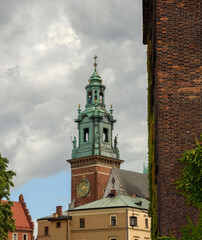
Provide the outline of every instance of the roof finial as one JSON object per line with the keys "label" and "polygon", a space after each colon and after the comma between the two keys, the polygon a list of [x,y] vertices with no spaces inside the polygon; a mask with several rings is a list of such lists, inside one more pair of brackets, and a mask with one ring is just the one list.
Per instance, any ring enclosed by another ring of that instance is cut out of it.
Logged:
{"label": "roof finial", "polygon": [[97,56],[95,54],[94,61],[95,59],[94,66],[95,66],[94,70],[96,73],[97,69],[96,66],[97,68],[97,63],[96,62]]}

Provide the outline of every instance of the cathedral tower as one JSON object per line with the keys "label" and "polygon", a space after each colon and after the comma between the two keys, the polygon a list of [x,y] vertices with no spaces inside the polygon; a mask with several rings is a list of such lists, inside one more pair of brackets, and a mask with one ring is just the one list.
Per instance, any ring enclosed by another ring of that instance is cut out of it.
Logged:
{"label": "cathedral tower", "polygon": [[78,143],[78,147],[77,144],[76,137],[74,137],[73,141],[72,159],[67,161],[71,164],[71,199],[75,206],[82,205],[102,198],[113,165],[118,168],[123,161],[119,159],[119,151],[117,145],[117,136],[113,139],[112,133],[114,124],[116,121],[113,117],[113,112],[112,105],[110,111],[107,111],[105,107],[105,87],[102,83],[102,78],[98,75],[97,70],[96,56],[95,55],[94,72],[90,78],[87,86],[86,87],[86,102],[85,109],[82,111],[79,104],[78,113],[78,117],[75,121],[79,132]]}

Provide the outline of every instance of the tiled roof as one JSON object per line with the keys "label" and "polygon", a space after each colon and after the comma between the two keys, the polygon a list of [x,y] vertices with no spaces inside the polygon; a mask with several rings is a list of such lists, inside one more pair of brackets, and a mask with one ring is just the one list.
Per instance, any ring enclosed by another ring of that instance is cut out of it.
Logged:
{"label": "tiled roof", "polygon": [[[21,229],[25,230],[29,230],[32,231],[32,229],[27,218],[23,208],[20,202],[13,202],[14,204],[15,205],[11,207],[11,209],[13,213],[13,219],[15,219],[15,222],[16,230],[21,230]],[[2,202],[4,203],[8,201],[3,200]]]}
{"label": "tiled roof", "polygon": [[148,175],[131,171],[119,169],[116,169],[117,172],[119,176],[121,182],[128,196],[129,195],[134,194],[134,193],[143,198],[149,198],[149,192],[148,187],[149,189]]}
{"label": "tiled roof", "polygon": [[112,208],[128,207],[140,209],[148,210],[149,206],[149,201],[143,198],[135,197],[135,198],[130,196],[122,195],[118,195],[116,196],[109,196],[105,198],[89,203],[75,208],[72,210],[68,210],[71,211],[86,210],[93,209]]}

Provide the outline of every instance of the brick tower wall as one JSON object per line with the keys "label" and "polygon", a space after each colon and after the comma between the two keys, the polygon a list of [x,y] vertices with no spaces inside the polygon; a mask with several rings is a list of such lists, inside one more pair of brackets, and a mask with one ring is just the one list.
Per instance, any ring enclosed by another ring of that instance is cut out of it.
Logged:
{"label": "brick tower wall", "polygon": [[[102,198],[104,193],[104,188],[105,190],[111,171],[111,167],[102,166],[96,165],[92,166],[87,166],[74,169],[72,169],[71,178],[71,200],[75,199],[76,201],[76,206],[79,206],[84,204],[89,203]],[[77,186],[79,182],[83,177],[83,176],[89,181],[90,185],[90,192],[87,196],[83,197],[79,197],[77,194]]]}
{"label": "brick tower wall", "polygon": [[[178,178],[183,167],[178,160],[186,150],[195,148],[196,139],[199,139],[202,130],[201,125],[202,113],[201,72],[201,39],[200,35],[201,21],[201,17],[200,13],[202,4],[197,0],[170,1],[160,0],[153,0],[152,3],[148,21],[145,10],[144,22],[150,23],[153,57],[153,83],[154,87],[153,91],[154,103],[155,129],[155,160],[157,168],[157,198],[158,230],[161,236],[169,235],[170,231],[178,238],[182,235],[178,232],[183,226],[187,224],[187,215],[196,222],[198,214],[197,209],[186,205],[185,200],[177,191],[174,185]],[[149,1],[143,0],[143,4],[147,5]],[[146,43],[146,37],[143,42]]]}

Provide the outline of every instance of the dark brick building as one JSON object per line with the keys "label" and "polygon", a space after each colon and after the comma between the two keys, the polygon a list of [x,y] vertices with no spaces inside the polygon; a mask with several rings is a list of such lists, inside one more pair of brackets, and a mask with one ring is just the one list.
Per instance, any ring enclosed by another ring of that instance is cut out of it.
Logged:
{"label": "dark brick building", "polygon": [[191,207],[186,205],[185,200],[177,191],[174,184],[180,175],[180,171],[183,167],[177,159],[181,158],[184,151],[194,148],[196,140],[200,138],[202,117],[201,85],[201,51],[202,47],[201,42],[201,15],[200,15],[202,4],[200,0],[182,0],[178,1],[170,0],[143,0],[143,43],[149,45],[148,53],[149,77],[151,81],[150,91],[148,99],[149,111],[153,114],[154,130],[154,135],[153,139],[154,145],[154,151],[153,182],[156,186],[157,200],[157,227],[160,236],[169,235],[170,230],[178,239],[180,235],[179,231],[183,225],[187,224],[186,218],[187,214],[192,220],[196,221],[198,214],[197,209]]}

